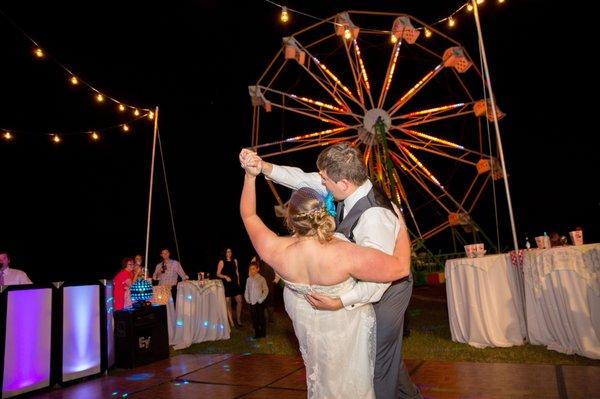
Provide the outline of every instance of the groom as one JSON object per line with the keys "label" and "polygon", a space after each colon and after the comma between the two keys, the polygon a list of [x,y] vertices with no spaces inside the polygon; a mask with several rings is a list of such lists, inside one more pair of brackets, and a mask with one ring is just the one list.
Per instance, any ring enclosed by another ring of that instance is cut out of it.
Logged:
{"label": "groom", "polygon": [[[298,168],[275,165],[261,160],[257,155],[246,149],[242,150],[241,157],[253,157],[253,162],[260,164],[261,171],[267,178],[292,189],[308,186],[323,193],[330,191],[338,202],[336,222],[337,226],[336,231],[343,234],[350,240],[360,245],[379,249],[389,254],[393,253],[397,234],[405,234],[408,241],[406,226],[400,215],[393,208],[391,202],[376,190],[369,179],[359,151],[346,142],[341,142],[327,148],[320,153],[317,160],[318,173],[306,173]],[[345,307],[349,309],[372,302],[376,315],[376,325],[377,349],[374,374],[374,387],[377,399],[408,398],[421,398],[419,391],[410,379],[402,359],[402,338],[404,315],[412,293],[412,276],[387,284],[360,282],[351,291],[344,294],[339,298],[334,298],[313,294],[306,299],[315,307],[323,310],[335,310]]]}

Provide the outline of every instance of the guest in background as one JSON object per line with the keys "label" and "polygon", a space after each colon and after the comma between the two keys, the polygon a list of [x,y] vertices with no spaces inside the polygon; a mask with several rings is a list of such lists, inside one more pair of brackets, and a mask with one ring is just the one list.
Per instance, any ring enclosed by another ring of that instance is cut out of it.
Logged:
{"label": "guest in background", "polygon": [[550,241],[551,247],[555,247],[562,246],[563,244],[561,237],[559,233],[555,231],[552,231],[550,234]]}
{"label": "guest in background", "polygon": [[138,278],[145,278],[145,271],[143,263],[143,259],[142,255],[138,254],[134,257],[135,264],[134,267],[134,272],[138,273]]}
{"label": "guest in background", "polygon": [[131,306],[131,301],[129,293],[129,289],[134,279],[134,260],[131,258],[124,258],[121,263],[121,270],[116,275],[113,280],[114,289],[113,293],[114,301],[114,310],[120,310],[126,307],[126,303]]}
{"label": "guest in background", "polygon": [[235,326],[232,314],[232,310],[231,297],[234,297],[236,302],[236,320],[238,326],[242,326],[241,316],[242,306],[241,286],[237,259],[233,258],[233,253],[231,248],[226,248],[224,255],[219,261],[217,267],[217,277],[223,280],[224,287],[227,306],[228,319],[231,327]]}
{"label": "guest in background", "polygon": [[176,302],[177,290],[178,276],[184,281],[190,279],[184,271],[180,263],[176,260],[170,259],[170,251],[166,248],[161,250],[160,256],[162,257],[162,262],[158,263],[153,274],[153,279],[159,281],[159,285],[170,285],[174,303]]}
{"label": "guest in background", "polygon": [[10,263],[10,258],[8,252],[0,249],[0,286],[5,285],[11,285],[32,284],[31,280],[30,280],[25,272],[17,269],[13,269],[9,267]]}
{"label": "guest in background", "polygon": [[265,279],[267,283],[268,287],[268,295],[264,303],[267,315],[268,322],[274,322],[273,316],[274,318],[275,296],[278,288],[277,284],[280,279],[275,272],[273,268],[257,256],[252,259],[251,265],[253,262],[257,262],[259,267],[259,272]]}
{"label": "guest in background", "polygon": [[249,276],[246,282],[245,292],[244,297],[250,308],[250,312],[255,333],[254,339],[267,337],[266,336],[265,303],[264,302],[268,295],[269,291],[265,278],[259,274],[260,267],[258,261],[252,261],[249,266]]}

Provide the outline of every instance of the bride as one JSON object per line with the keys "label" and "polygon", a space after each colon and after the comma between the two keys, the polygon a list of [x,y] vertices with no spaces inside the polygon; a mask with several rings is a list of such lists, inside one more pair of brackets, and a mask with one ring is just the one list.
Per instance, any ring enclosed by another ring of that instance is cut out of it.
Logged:
{"label": "bride", "polygon": [[293,236],[279,237],[265,225],[256,213],[255,179],[260,170],[246,159],[239,158],[246,171],[240,205],[241,216],[252,243],[259,256],[274,268],[286,283],[284,294],[285,307],[292,321],[306,368],[308,398],[375,398],[373,387],[373,367],[375,355],[375,321],[374,312],[370,304],[350,310],[325,311],[313,309],[303,296],[308,293],[315,292],[337,297],[352,288],[358,280],[378,282],[394,281],[408,275],[410,266],[410,246],[406,234],[399,234],[393,256],[371,248],[361,247],[349,242],[342,236],[334,235],[335,221],[326,211],[324,200],[318,192],[309,188],[302,188],[292,193],[285,221]]}

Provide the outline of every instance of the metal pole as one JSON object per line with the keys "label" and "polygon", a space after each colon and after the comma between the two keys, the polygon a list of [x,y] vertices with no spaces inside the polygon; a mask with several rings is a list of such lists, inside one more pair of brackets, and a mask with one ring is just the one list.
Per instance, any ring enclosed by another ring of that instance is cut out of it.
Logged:
{"label": "metal pole", "polygon": [[[475,19],[478,35],[479,43],[483,64],[485,80],[489,94],[495,129],[499,153],[502,169],[508,205],[509,214],[515,251],[519,249],[513,212],[510,192],[502,145],[494,95],[492,89],[491,82],[484,45],[480,23],[478,12],[477,0],[472,0],[472,2]],[[493,172],[493,164],[492,166],[492,174]]]}
{"label": "metal pole", "polygon": [[146,242],[145,248],[144,267],[144,278],[147,279],[148,277],[148,267],[149,245],[150,232],[151,212],[152,207],[153,185],[154,172],[155,164],[155,160],[157,140],[158,126],[159,108],[160,107],[156,106],[155,111],[154,126],[153,139],[150,181],[148,203],[147,223]]}

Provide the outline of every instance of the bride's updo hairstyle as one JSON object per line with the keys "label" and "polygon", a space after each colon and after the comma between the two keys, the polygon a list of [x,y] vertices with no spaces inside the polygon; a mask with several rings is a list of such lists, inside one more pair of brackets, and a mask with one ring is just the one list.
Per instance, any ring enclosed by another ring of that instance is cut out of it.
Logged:
{"label": "bride's updo hairstyle", "polygon": [[305,236],[309,237],[316,236],[320,242],[327,242],[331,240],[335,231],[335,220],[325,209],[324,199],[318,192],[311,188],[303,187],[293,192],[289,202],[286,219],[285,220],[287,226],[290,231],[300,236]]}

